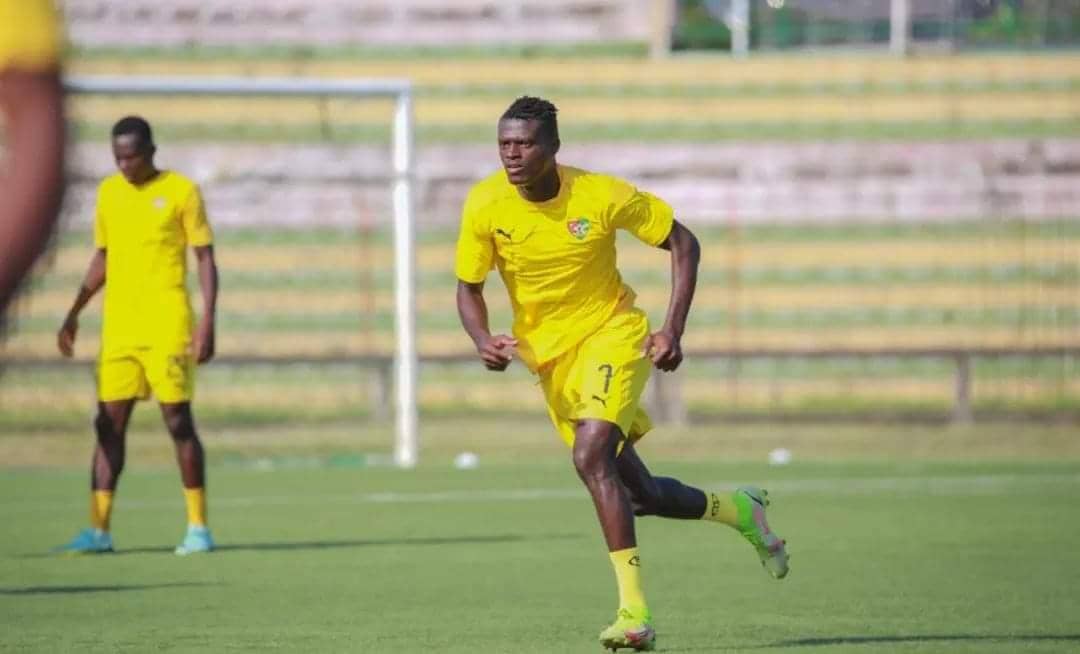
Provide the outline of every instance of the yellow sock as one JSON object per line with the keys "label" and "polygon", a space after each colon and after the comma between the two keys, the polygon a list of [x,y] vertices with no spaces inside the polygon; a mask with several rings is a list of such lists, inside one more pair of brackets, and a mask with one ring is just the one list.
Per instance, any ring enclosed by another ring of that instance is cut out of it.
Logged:
{"label": "yellow sock", "polygon": [[184,488],[184,493],[186,505],[188,524],[194,526],[207,526],[207,516],[205,492],[204,488],[199,488]]}
{"label": "yellow sock", "polygon": [[114,492],[110,490],[92,490],[90,500],[90,523],[92,527],[101,531],[109,532],[113,497]]}
{"label": "yellow sock", "polygon": [[628,609],[636,614],[647,613],[647,607],[641,586],[641,580],[640,575],[641,563],[637,548],[633,547],[609,553],[616,575],[619,594],[620,609]]}
{"label": "yellow sock", "polygon": [[711,492],[706,492],[707,503],[705,512],[701,519],[722,523],[736,528],[738,524],[738,509],[731,493],[722,495]]}

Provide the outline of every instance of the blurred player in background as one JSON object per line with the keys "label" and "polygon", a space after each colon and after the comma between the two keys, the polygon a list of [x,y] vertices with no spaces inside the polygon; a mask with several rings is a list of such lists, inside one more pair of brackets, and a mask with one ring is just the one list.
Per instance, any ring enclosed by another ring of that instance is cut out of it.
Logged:
{"label": "blurred player in background", "polygon": [[0,0],[0,111],[3,115],[3,139],[6,160],[0,170],[0,321],[20,282],[46,245],[62,199],[63,181],[64,124],[60,64],[61,41],[57,19],[52,3],[45,0]]}
{"label": "blurred player in background", "polygon": [[[99,187],[94,228],[95,251],[80,290],[58,334],[58,346],[63,356],[72,357],[80,311],[100,288],[105,287],[101,348],[97,368],[98,410],[94,423],[98,440],[92,461],[90,525],[62,550],[83,553],[112,551],[113,545],[109,530],[113,497],[124,463],[126,430],[136,399],[146,399],[152,390],[175,445],[187,507],[187,532],[175,552],[182,554],[210,551],[214,547],[206,517],[204,452],[196,431],[191,408],[196,364],[206,363],[214,356],[215,314],[218,280],[210,229],[199,189],[193,182],[176,172],[155,168],[155,148],[150,125],[140,117],[125,117],[112,128],[112,150],[120,172],[107,177]],[[194,318],[185,282],[188,246],[195,250],[203,307],[198,327],[193,330]]]}
{"label": "blurred player in background", "polygon": [[[654,649],[655,636],[640,580],[641,559],[636,544],[634,514],[714,521],[734,527],[754,546],[766,570],[779,579],[789,572],[784,542],[770,530],[765,518],[766,493],[748,486],[726,494],[707,493],[670,478],[651,476],[634,445],[652,426],[639,402],[652,366],[671,372],[682,363],[681,342],[696,283],[700,248],[694,234],[674,219],[670,205],[620,179],[555,163],[560,144],[554,105],[542,99],[522,96],[509,107],[498,122],[498,144],[503,169],[475,185],[466,199],[456,254],[457,304],[462,323],[488,370],[504,371],[516,353],[540,379],[550,416],[563,440],[571,447],[575,469],[592,496],[617,579],[620,603],[615,622],[599,635],[606,648]],[[615,231],[624,228],[646,244],[671,251],[673,286],[665,324],[651,334],[645,313],[634,305],[635,294],[622,280],[616,266]],[[514,315],[513,336],[490,334],[483,288],[487,273],[496,266],[509,292]]]}

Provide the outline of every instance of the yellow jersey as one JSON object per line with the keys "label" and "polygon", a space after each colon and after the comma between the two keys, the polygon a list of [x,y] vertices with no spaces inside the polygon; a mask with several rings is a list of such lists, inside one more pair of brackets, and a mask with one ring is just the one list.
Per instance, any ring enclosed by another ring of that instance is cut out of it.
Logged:
{"label": "yellow jersey", "polygon": [[60,57],[61,41],[58,17],[51,1],[47,0],[0,0],[0,70],[11,68],[30,70],[48,70],[56,68]]}
{"label": "yellow jersey", "polygon": [[169,171],[160,171],[155,178],[139,186],[131,184],[119,173],[107,177],[99,187],[94,228],[95,247],[106,250],[106,277],[103,314],[102,351],[149,346],[179,347],[190,341],[193,327],[193,315],[186,286],[187,247],[211,245],[213,238],[198,186],[182,175]]}
{"label": "yellow jersey", "polygon": [[456,254],[456,276],[467,283],[481,283],[492,268],[497,268],[508,290],[514,316],[513,331],[522,360],[534,371],[573,347],[604,324],[618,308],[632,306],[636,294],[623,281],[616,265],[615,230],[625,229],[650,246],[659,246],[669,235],[674,221],[672,208],[662,200],[618,178],[559,165],[560,189],[555,199],[536,203],[523,199],[501,170],[473,186],[465,202]]}

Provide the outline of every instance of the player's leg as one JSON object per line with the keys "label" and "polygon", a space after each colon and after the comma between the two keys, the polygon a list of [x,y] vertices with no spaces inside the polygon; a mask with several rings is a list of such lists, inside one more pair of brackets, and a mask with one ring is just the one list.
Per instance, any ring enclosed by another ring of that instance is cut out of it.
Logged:
{"label": "player's leg", "polygon": [[654,477],[639,456],[632,442],[627,442],[617,460],[620,478],[627,488],[635,514],[641,516],[654,515],[667,518],[705,520],[728,525],[739,531],[753,546],[766,570],[775,578],[783,578],[788,573],[788,558],[784,541],[771,531],[766,519],[765,508],[768,504],[767,492],[755,487],[741,487],[730,493],[706,492],[685,484],[674,478]]}
{"label": "player's leg", "polygon": [[110,532],[114,493],[124,466],[125,459],[127,426],[135,404],[135,399],[99,402],[94,424],[96,438],[91,468],[90,511],[90,528],[84,530],[65,546],[64,550],[71,553],[93,553],[113,551],[113,545]]}
{"label": "player's leg", "polygon": [[642,560],[635,540],[633,508],[625,487],[619,476],[617,460],[633,422],[639,398],[649,375],[650,363],[643,355],[642,346],[648,334],[647,320],[643,312],[632,310],[616,314],[599,330],[580,345],[574,357],[574,366],[567,375],[562,394],[568,411],[575,424],[573,446],[575,466],[592,497],[603,530],[618,583],[620,604],[615,623],[602,631],[600,637],[602,645],[609,648],[629,647],[637,650],[654,649],[656,640],[650,614],[641,587]]}
{"label": "player's leg", "polygon": [[591,495],[616,575],[620,604],[615,623],[601,632],[600,639],[602,646],[613,649],[627,647],[639,650],[652,650],[655,646],[655,632],[650,624],[651,618],[642,589],[640,575],[641,560],[637,547],[632,506],[620,478],[616,461],[620,447],[625,439],[617,424],[597,419],[582,419],[576,423],[573,447],[573,460],[577,473]]}
{"label": "player's leg", "polygon": [[124,465],[126,432],[136,399],[146,396],[148,389],[143,367],[129,352],[103,351],[99,359],[97,370],[98,409],[94,421],[96,440],[91,466],[90,527],[82,531],[70,542],[58,549],[68,553],[91,553],[113,551],[113,542],[109,532],[115,490]]}
{"label": "player's leg", "polygon": [[628,490],[636,511],[643,515],[658,515],[671,518],[709,520],[734,527],[753,545],[763,564],[773,576],[782,577],[787,574],[787,557],[783,541],[771,532],[765,518],[766,493],[751,487],[737,489],[734,493],[717,493],[705,492],[668,477],[653,477],[639,457],[633,444],[651,429],[651,422],[639,402],[651,369],[651,362],[641,354],[641,347],[648,332],[647,319],[636,310],[619,315],[584,346],[583,360],[587,361],[579,380],[583,402],[578,417],[605,417],[615,423],[630,437],[617,462],[621,480]]}
{"label": "player's leg", "polygon": [[187,516],[187,530],[183,541],[177,549],[177,554],[186,554],[213,550],[213,543],[208,527],[206,506],[205,479],[205,460],[203,448],[197,433],[190,402],[162,403],[160,405],[164,422],[173,441],[183,486]]}
{"label": "player's leg", "polygon": [[163,419],[174,444],[183,487],[187,517],[187,526],[184,538],[175,551],[180,555],[212,551],[213,543],[207,521],[205,471],[205,455],[196,428],[191,406],[194,389],[195,364],[185,342],[168,347],[154,348],[146,357],[149,383],[159,402]]}
{"label": "player's leg", "polygon": [[167,429],[174,443],[177,460],[184,488],[203,488],[205,484],[205,464],[203,448],[197,433],[190,402],[166,403],[162,402],[160,406],[163,419]]}
{"label": "player's leg", "polygon": [[[98,403],[98,412],[94,421],[96,444],[92,460],[91,479],[91,489],[95,492],[106,492],[111,495],[115,490],[124,466],[126,449],[126,431],[135,403],[134,399],[122,400]],[[105,525],[103,529],[107,531],[109,517],[107,513],[102,517]]]}
{"label": "player's leg", "polygon": [[632,442],[627,441],[616,461],[620,480],[626,486],[635,515],[644,516],[652,515],[669,518],[699,520],[705,515],[707,504],[707,494],[699,489],[686,485],[674,478],[653,476],[639,456]]}
{"label": "player's leg", "polygon": [[618,449],[624,439],[617,425],[601,420],[579,420],[575,429],[575,438],[572,449],[574,466],[578,475],[591,495],[609,551],[615,551],[636,546],[632,507],[621,483],[616,462]]}
{"label": "player's leg", "polygon": [[632,511],[613,465],[614,455],[623,439],[621,431],[614,423],[602,419],[578,420],[570,417],[580,396],[571,378],[580,378],[582,367],[576,351],[572,351],[541,371],[541,385],[544,391],[550,416],[561,438],[571,449],[576,470],[593,497],[595,507],[608,546],[618,585],[620,604],[615,623],[601,632],[600,641],[606,648],[628,647],[651,650],[655,643],[655,634],[649,623],[650,617],[641,592],[640,571],[640,557],[637,553]]}

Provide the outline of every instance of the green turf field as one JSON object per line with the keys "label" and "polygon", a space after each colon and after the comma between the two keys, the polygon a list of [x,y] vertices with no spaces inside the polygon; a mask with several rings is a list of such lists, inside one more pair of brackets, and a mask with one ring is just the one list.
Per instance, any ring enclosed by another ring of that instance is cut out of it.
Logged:
{"label": "green turf field", "polygon": [[[599,652],[595,633],[613,617],[614,583],[590,505],[553,443],[547,455],[522,463],[486,463],[466,473],[434,460],[411,472],[371,467],[258,469],[222,465],[211,469],[211,517],[221,549],[213,555],[180,560],[170,552],[182,529],[182,505],[173,471],[146,465],[124,479],[113,520],[118,553],[96,558],[57,558],[44,554],[83,524],[86,479],[83,471],[0,472],[0,517],[7,528],[0,544],[0,650],[23,652],[517,652]],[[1072,462],[931,463],[908,458],[892,463],[801,462],[782,468],[710,460],[654,462],[653,468],[709,487],[722,488],[750,480],[767,482],[774,496],[773,525],[789,541],[793,571],[783,583],[766,577],[750,548],[724,527],[650,520],[638,523],[647,587],[663,652],[1063,652],[1080,650],[1080,527],[1074,502],[1080,489],[1080,463]]]}

